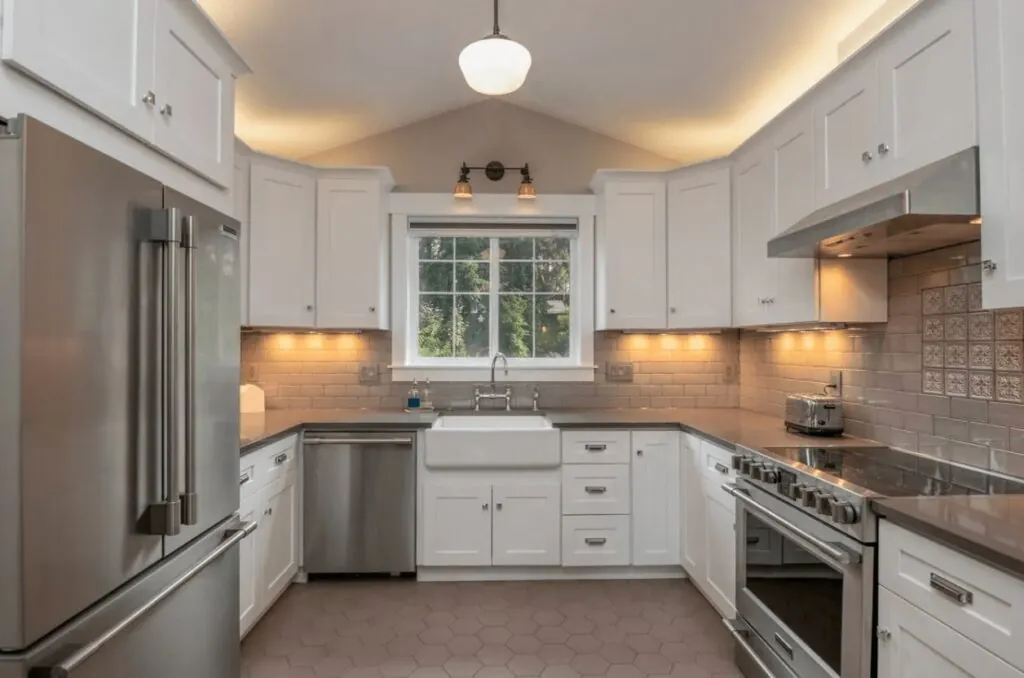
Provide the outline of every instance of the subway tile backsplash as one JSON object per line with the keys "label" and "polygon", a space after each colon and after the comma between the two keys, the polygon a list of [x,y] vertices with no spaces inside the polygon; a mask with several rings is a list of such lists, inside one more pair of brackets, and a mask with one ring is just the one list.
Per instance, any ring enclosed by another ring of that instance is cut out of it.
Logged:
{"label": "subway tile backsplash", "polygon": [[1024,406],[1021,401],[1021,353],[1024,349],[1024,313],[1020,310],[982,311],[980,249],[977,242],[890,261],[889,324],[834,332],[765,334],[743,331],[740,342],[740,406],[782,417],[785,394],[803,391],[821,392],[832,369],[843,369],[845,382],[844,401],[847,432],[910,450],[997,470],[1024,477]]}

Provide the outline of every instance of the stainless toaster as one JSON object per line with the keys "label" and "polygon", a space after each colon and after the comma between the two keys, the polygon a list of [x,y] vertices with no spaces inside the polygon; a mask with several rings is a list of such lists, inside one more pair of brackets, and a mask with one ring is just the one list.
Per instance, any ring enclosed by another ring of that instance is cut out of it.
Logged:
{"label": "stainless toaster", "polygon": [[787,396],[785,414],[785,426],[789,430],[811,435],[842,435],[844,425],[843,405],[840,396],[821,394],[795,394]]}

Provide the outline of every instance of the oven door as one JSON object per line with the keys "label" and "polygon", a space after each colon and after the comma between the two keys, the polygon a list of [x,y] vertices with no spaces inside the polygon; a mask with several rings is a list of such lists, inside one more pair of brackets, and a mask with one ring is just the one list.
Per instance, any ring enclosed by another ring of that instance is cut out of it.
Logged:
{"label": "oven door", "polygon": [[770,665],[780,662],[801,678],[869,678],[871,674],[871,634],[874,587],[874,547],[864,545],[827,524],[740,478],[737,485],[722,486],[736,498],[737,569],[737,615],[759,637],[758,642],[745,644],[750,652],[772,652],[772,657],[761,657]]}

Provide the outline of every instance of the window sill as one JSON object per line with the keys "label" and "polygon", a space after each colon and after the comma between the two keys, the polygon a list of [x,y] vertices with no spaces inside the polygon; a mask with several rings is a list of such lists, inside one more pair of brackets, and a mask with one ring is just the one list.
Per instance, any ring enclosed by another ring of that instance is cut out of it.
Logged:
{"label": "window sill", "polygon": [[[392,382],[410,382],[417,380],[421,382],[428,378],[435,382],[454,382],[485,383],[490,381],[491,373],[490,367],[473,366],[462,367],[449,365],[392,365]],[[502,383],[540,382],[594,382],[596,366],[519,367],[510,367],[507,376],[499,365],[495,373],[495,380]]]}

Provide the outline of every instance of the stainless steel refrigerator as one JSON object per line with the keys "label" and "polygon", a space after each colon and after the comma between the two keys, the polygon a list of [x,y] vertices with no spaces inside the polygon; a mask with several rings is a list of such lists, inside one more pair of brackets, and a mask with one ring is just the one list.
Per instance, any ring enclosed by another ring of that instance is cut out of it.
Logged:
{"label": "stainless steel refrigerator", "polygon": [[0,129],[0,678],[107,678],[233,678],[239,675],[238,544],[253,528],[238,521],[239,260],[237,223],[30,117],[21,116]]}

